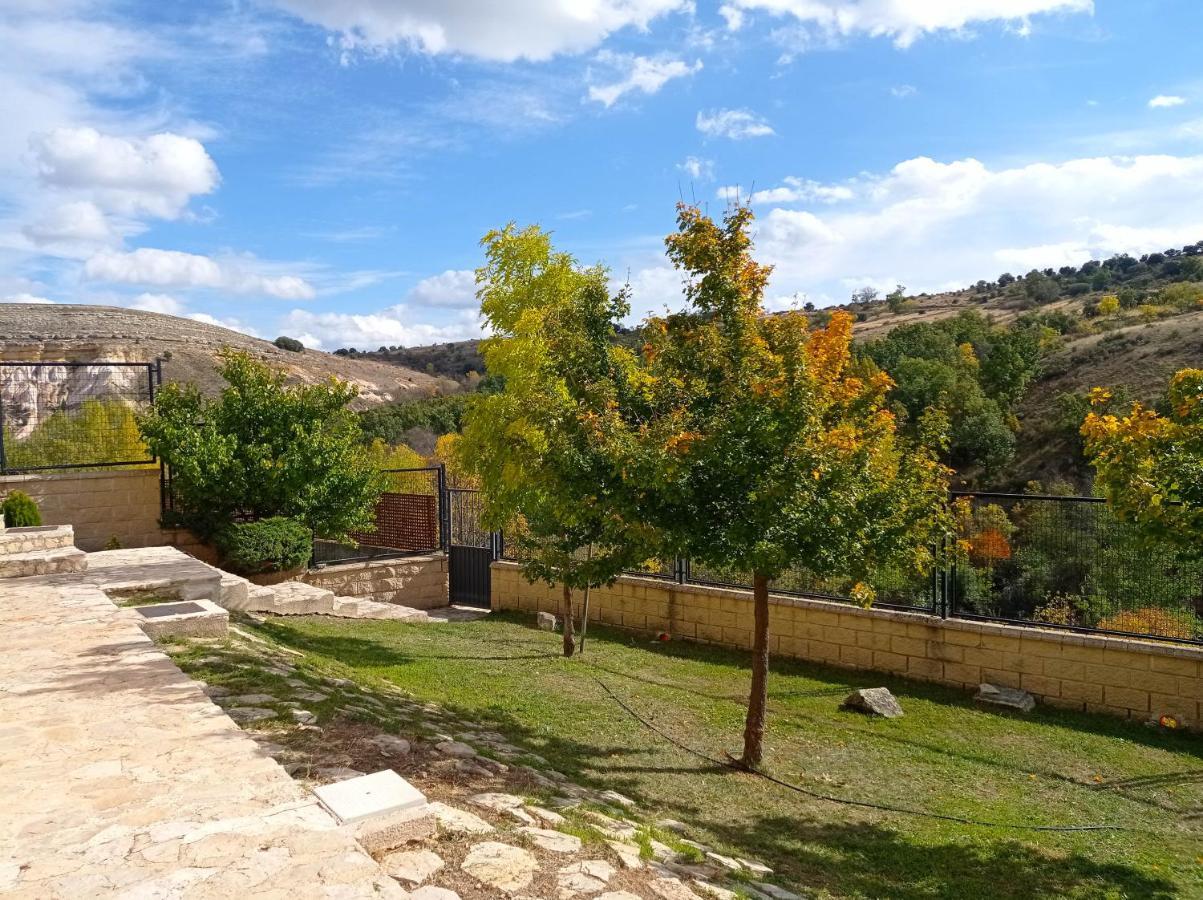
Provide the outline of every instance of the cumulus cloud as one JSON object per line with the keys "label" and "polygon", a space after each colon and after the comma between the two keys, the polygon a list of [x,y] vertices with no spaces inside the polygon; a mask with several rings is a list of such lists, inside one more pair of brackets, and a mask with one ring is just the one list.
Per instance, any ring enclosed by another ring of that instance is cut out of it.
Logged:
{"label": "cumulus cloud", "polygon": [[91,201],[82,200],[62,203],[38,215],[22,229],[25,236],[37,246],[71,253],[73,247],[87,247],[120,243],[121,237],[117,230],[101,210]]}
{"label": "cumulus cloud", "polygon": [[648,57],[602,50],[595,58],[596,62],[617,74],[617,80],[604,84],[590,85],[588,93],[589,99],[601,103],[608,108],[626,94],[635,91],[650,95],[659,91],[668,81],[691,75],[701,70],[703,66],[701,60],[697,60],[691,65],[677,58],[669,56]]}
{"label": "cumulus cloud", "polygon": [[952,2],[881,0],[730,0],[720,9],[732,29],[742,26],[747,11],[759,11],[780,17],[790,17],[826,38],[866,35],[872,37],[890,37],[899,48],[908,47],[924,35],[945,31],[961,31],[977,23],[1000,22],[1013,26],[1017,33],[1026,34],[1029,17],[1041,14],[1088,14],[1093,12],[1093,0],[959,0]]}
{"label": "cumulus cloud", "polygon": [[207,194],[216,188],[220,180],[217,166],[200,142],[193,138],[171,133],[161,133],[142,138],[126,138],[103,134],[90,127],[63,127],[31,138],[31,148],[40,181],[53,187],[87,192],[99,207],[126,216],[150,216],[167,219],[177,218],[193,196]]}
{"label": "cumulus cloud", "polygon": [[713,137],[723,137],[735,140],[775,135],[773,128],[760,116],[746,109],[716,109],[698,112],[695,122],[697,130],[703,134]]}
{"label": "cumulus cloud", "polygon": [[447,270],[440,274],[428,277],[419,282],[409,293],[406,298],[408,304],[419,307],[424,306],[463,308],[475,308],[477,305],[475,272],[471,270]]}
{"label": "cumulus cloud", "polygon": [[360,314],[332,312],[317,312],[300,309],[293,310],[281,320],[282,331],[290,334],[301,333],[307,335],[306,346],[333,348],[346,347],[373,348],[379,346],[410,346],[478,338],[484,335],[483,324],[475,312],[466,310],[450,323],[439,325],[415,320],[407,305],[399,304],[376,312]]}
{"label": "cumulus cloud", "polygon": [[1187,102],[1185,98],[1175,95],[1158,95],[1151,98],[1147,104],[1149,108],[1170,108],[1183,105]]}
{"label": "cumulus cloud", "polygon": [[824,184],[816,181],[790,176],[783,178],[783,185],[754,192],[749,196],[742,192],[738,186],[728,186],[720,187],[717,193],[718,198],[730,202],[738,202],[746,200],[754,204],[779,204],[812,203],[832,204],[853,199],[855,195],[854,184]]}
{"label": "cumulus cloud", "polygon": [[0,302],[9,303],[16,303],[46,305],[54,303],[56,301],[40,296],[24,292],[12,294],[0,298]]}
{"label": "cumulus cloud", "polygon": [[165,294],[142,293],[138,295],[128,304],[130,308],[141,310],[177,316],[182,315],[185,309],[185,304],[176,298]]}
{"label": "cumulus cloud", "polygon": [[432,55],[461,55],[506,62],[522,59],[545,60],[559,54],[584,52],[598,45],[607,35],[627,27],[645,29],[652,20],[669,13],[692,8],[688,0],[592,0],[588,3],[538,2],[502,3],[491,0],[356,0],[276,0],[277,5],[306,21],[335,33],[346,63],[357,53],[417,52]]}
{"label": "cumulus cloud", "polygon": [[312,298],[315,294],[313,287],[303,279],[294,275],[270,275],[255,270],[254,263],[243,258],[223,259],[177,251],[148,248],[140,248],[130,252],[103,251],[90,257],[83,266],[86,278],[103,281],[184,288],[209,288],[247,294],[258,294],[293,300]]}
{"label": "cumulus cloud", "polygon": [[924,157],[906,160],[882,175],[866,175],[838,186],[851,189],[853,196],[833,208],[771,208],[758,222],[758,249],[764,260],[775,265],[772,290],[779,295],[801,290],[833,299],[844,299],[848,285],[903,282],[915,290],[934,290],[996,276],[1000,272],[1065,265],[1120,252],[1143,253],[1197,241],[1203,236],[1203,156],[1150,155],[1127,157],[1096,157],[995,169],[973,158],[943,162]]}
{"label": "cumulus cloud", "polygon": [[708,181],[713,180],[715,164],[712,160],[700,158],[695,156],[688,156],[683,162],[677,165],[678,170],[682,171],[692,179]]}

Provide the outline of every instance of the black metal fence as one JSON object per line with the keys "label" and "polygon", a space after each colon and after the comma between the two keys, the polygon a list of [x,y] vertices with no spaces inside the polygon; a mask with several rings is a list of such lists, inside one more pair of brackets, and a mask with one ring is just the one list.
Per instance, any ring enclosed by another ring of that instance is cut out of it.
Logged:
{"label": "black metal fence", "polygon": [[0,362],[0,474],[107,467],[135,467],[156,463],[141,438],[135,416],[153,403],[156,390],[162,383],[161,363],[107,362]]}
{"label": "black metal fence", "polygon": [[[934,563],[927,571],[880,570],[865,579],[875,593],[874,606],[920,612],[932,615],[1187,642],[1203,642],[1203,559],[1185,554],[1167,543],[1147,540],[1133,525],[1120,521],[1101,498],[1088,497],[955,492],[950,496],[956,531],[933,553]],[[653,560],[631,574],[693,584],[752,589],[750,574],[679,560]],[[773,593],[853,603],[853,576],[819,577],[799,566],[771,583]],[[520,551],[508,546],[505,558],[520,561]]]}
{"label": "black metal fence", "polygon": [[448,539],[447,504],[447,490],[444,466],[386,470],[387,488],[375,505],[373,529],[350,534],[353,544],[315,538],[311,565],[319,568],[326,565],[427,554],[446,547]]}

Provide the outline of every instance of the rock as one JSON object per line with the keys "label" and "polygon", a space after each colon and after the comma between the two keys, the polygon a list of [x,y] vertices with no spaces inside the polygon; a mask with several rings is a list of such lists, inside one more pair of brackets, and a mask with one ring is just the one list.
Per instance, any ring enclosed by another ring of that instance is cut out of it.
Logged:
{"label": "rock", "polygon": [[712,862],[729,871],[734,872],[742,871],[743,866],[737,859],[719,854],[715,852],[711,851],[705,853],[705,857]]}
{"label": "rock", "polygon": [[557,881],[560,897],[565,899],[582,894],[589,895],[603,891],[615,872],[614,868],[605,860],[586,860],[562,868],[557,875]]}
{"label": "rock", "polygon": [[626,808],[632,808],[637,805],[635,801],[613,790],[608,790],[598,794],[598,799],[603,802],[612,804]]}
{"label": "rock", "polygon": [[853,710],[875,716],[890,718],[897,718],[904,715],[903,709],[891,692],[885,687],[859,689],[847,696],[841,705],[841,709]]}
{"label": "rock", "polygon": [[657,819],[655,825],[660,828],[665,830],[674,832],[678,834],[684,834],[688,832],[688,826],[680,821],[668,818]]}
{"label": "rock", "polygon": [[557,618],[553,614],[546,612],[539,612],[537,615],[537,627],[542,630],[553,632],[557,630],[558,626]]}
{"label": "rock", "polygon": [[314,773],[317,777],[334,781],[341,781],[362,776],[364,773],[358,770],[344,766],[322,766],[315,769]]}
{"label": "rock", "polygon": [[299,724],[306,725],[314,725],[317,721],[317,716],[313,713],[309,711],[301,709],[294,709],[289,711],[291,718]]}
{"label": "rock", "polygon": [[637,830],[633,825],[591,810],[587,810],[582,814],[593,823],[596,828],[609,838],[617,840],[627,840],[636,836]]}
{"label": "rock", "polygon": [[692,882],[692,886],[700,893],[715,900],[738,900],[738,896],[735,892],[703,880],[699,879]]}
{"label": "rock", "polygon": [[611,840],[606,842],[618,857],[620,862],[624,868],[634,870],[643,868],[643,863],[638,845],[624,842]]}
{"label": "rock", "polygon": [[601,894],[596,897],[596,900],[641,900],[638,895],[623,891],[615,891]]}
{"label": "rock", "polygon": [[648,843],[652,852],[653,858],[662,862],[677,859],[678,853],[667,845],[655,839],[650,839]]}
{"label": "rock", "polygon": [[986,683],[982,683],[974,698],[976,702],[1013,709],[1023,712],[1031,712],[1036,705],[1034,697],[1029,693],[1022,690],[1004,687]]}
{"label": "rock", "polygon": [[435,748],[437,752],[447,756],[459,758],[468,758],[476,756],[476,751],[471,747],[461,742],[453,740],[445,740],[436,744]]}
{"label": "rock", "polygon": [[754,887],[763,893],[776,900],[803,900],[800,896],[777,885],[766,882],[753,882]]}
{"label": "rock", "polygon": [[253,693],[255,694],[235,695],[225,695],[220,698],[221,705],[240,706],[259,706],[278,702],[278,699],[272,695],[261,693]]}
{"label": "rock", "polygon": [[527,826],[519,829],[520,833],[526,836],[529,841],[539,848],[556,853],[576,853],[582,849],[582,841],[578,837],[555,830]]}
{"label": "rock", "polygon": [[496,792],[489,792],[474,795],[468,798],[468,802],[479,807],[499,812],[506,813],[516,809],[520,810],[526,802],[520,797],[512,794]]}
{"label": "rock", "polygon": [[539,821],[542,825],[554,826],[563,824],[566,820],[565,817],[555,812],[539,806],[529,804],[524,807],[525,811]]}
{"label": "rock", "polygon": [[529,885],[539,867],[536,858],[526,850],[499,842],[491,841],[473,845],[461,865],[461,869],[482,883],[509,894],[519,891]]}
{"label": "rock", "polygon": [[416,850],[390,853],[381,860],[382,867],[392,877],[416,885],[420,885],[445,866],[444,861],[435,853],[429,850]]}
{"label": "rock", "polygon": [[382,734],[369,739],[368,743],[373,744],[382,755],[390,757],[409,755],[411,748],[410,742],[406,739],[386,734]]}
{"label": "rock", "polygon": [[226,710],[227,715],[236,722],[241,723],[258,721],[270,718],[274,718],[277,714],[275,710],[268,709],[257,707],[237,707]]}
{"label": "rock", "polygon": [[218,685],[204,685],[202,690],[209,698],[223,698],[231,694],[231,689]]}
{"label": "rock", "polygon": [[426,886],[409,893],[410,900],[460,900],[460,896],[455,892],[451,890],[435,886]]}
{"label": "rock", "polygon": [[480,756],[475,759],[477,765],[491,773],[496,774],[504,774],[509,771],[509,766],[502,762],[484,756]]}
{"label": "rock", "polygon": [[428,809],[435,817],[441,831],[456,835],[475,835],[491,833],[495,830],[491,824],[471,813],[445,804],[437,801],[433,801],[428,804]]}
{"label": "rock", "polygon": [[323,693],[312,691],[299,691],[294,694],[298,699],[312,703],[319,703],[324,702],[329,699],[328,695]]}
{"label": "rock", "polygon": [[762,877],[773,875],[773,870],[767,866],[759,862],[737,857],[739,863],[749,872]]}
{"label": "rock", "polygon": [[698,895],[677,878],[659,878],[650,882],[648,886],[650,890],[663,900],[699,900]]}

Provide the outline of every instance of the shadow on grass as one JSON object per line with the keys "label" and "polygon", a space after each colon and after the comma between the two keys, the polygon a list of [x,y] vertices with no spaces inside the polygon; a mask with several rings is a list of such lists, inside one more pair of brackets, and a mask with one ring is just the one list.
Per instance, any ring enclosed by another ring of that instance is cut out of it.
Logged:
{"label": "shadow on grass", "polygon": [[989,842],[962,841],[928,844],[911,843],[896,832],[874,824],[819,821],[780,816],[758,817],[751,828],[709,821],[711,833],[736,846],[751,846],[764,856],[785,862],[780,872],[801,885],[826,887],[839,895],[892,898],[896,900],[932,900],[936,898],[1029,898],[1118,896],[1165,900],[1180,896],[1174,883],[1121,863],[1103,863],[1076,853],[1048,853],[1013,839],[996,839]]}

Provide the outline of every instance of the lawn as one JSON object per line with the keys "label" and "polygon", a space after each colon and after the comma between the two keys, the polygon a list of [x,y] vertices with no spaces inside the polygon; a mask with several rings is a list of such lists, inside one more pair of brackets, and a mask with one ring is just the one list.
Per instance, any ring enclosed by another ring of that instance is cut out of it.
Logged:
{"label": "lawn", "polygon": [[[557,655],[559,636],[536,631],[527,617],[495,615],[476,622],[439,625],[281,618],[260,626],[261,633],[304,653],[316,667],[369,684],[386,680],[467,719],[487,723],[580,782],[614,789],[635,798],[654,817],[679,819],[697,828],[694,837],[770,863],[784,878],[823,896],[908,898],[1203,897],[1203,743],[1197,735],[1166,732],[1105,717],[1044,710],[1022,717],[977,709],[962,692],[890,677],[854,673],[793,661],[777,661],[771,677],[767,770],[813,793],[1011,825],[1115,825],[1122,830],[1063,832],[962,825],[928,817],[840,804],[801,793],[700,759],[649,729],[611,697],[602,686],[674,739],[713,756],[739,747],[748,677],[746,654],[684,643],[659,644],[601,627],[591,627],[584,657],[566,661]],[[889,686],[906,710],[905,718],[881,721],[837,709],[853,687]]]}

